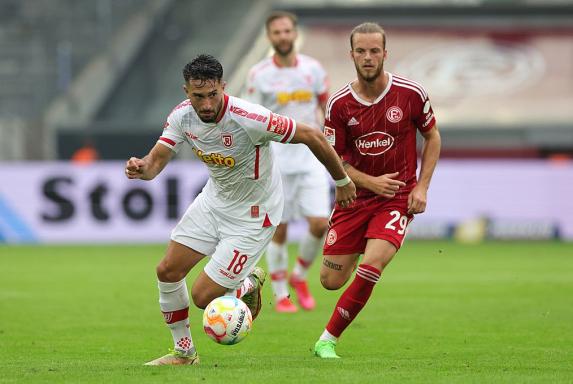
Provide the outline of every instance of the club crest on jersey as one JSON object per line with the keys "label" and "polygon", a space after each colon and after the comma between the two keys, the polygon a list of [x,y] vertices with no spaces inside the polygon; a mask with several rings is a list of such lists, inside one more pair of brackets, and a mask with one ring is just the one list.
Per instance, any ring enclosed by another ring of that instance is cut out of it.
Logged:
{"label": "club crest on jersey", "polygon": [[392,147],[394,142],[394,138],[390,135],[384,132],[376,131],[364,135],[360,137],[355,140],[355,144],[359,152],[363,155],[369,155],[373,156],[383,154]]}
{"label": "club crest on jersey", "polygon": [[331,228],[328,232],[326,239],[326,244],[330,246],[332,245],[336,242],[337,238],[337,234],[336,230],[332,229]]}
{"label": "club crest on jersey", "polygon": [[233,140],[233,135],[230,133],[222,133],[221,136],[222,142],[225,148],[232,148],[234,143]]}
{"label": "club crest on jersey", "polygon": [[402,120],[403,115],[403,111],[397,106],[392,106],[387,110],[386,115],[387,120],[391,122],[392,123],[397,123]]}
{"label": "club crest on jersey", "polygon": [[324,134],[328,143],[332,146],[334,146],[336,137],[335,134],[335,130],[332,128],[325,126],[324,130]]}

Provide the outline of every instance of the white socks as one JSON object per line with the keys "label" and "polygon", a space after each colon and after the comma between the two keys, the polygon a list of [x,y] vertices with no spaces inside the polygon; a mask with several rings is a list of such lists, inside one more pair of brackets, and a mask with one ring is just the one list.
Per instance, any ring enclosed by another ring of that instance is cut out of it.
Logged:
{"label": "white socks", "polygon": [[319,340],[328,341],[337,342],[338,338],[333,335],[330,333],[325,329],[321,336],[320,336]]}
{"label": "white socks", "polygon": [[309,232],[307,233],[301,242],[299,246],[299,256],[296,261],[293,271],[293,275],[297,278],[301,280],[306,280],[307,271],[314,261],[323,243],[323,237],[316,237]]}
{"label": "white socks", "polygon": [[226,294],[228,296],[232,296],[240,299],[241,298],[246,294],[252,291],[255,286],[255,284],[249,276],[243,280],[240,287],[232,290],[228,290]]}
{"label": "white socks", "polygon": [[266,249],[266,257],[269,273],[271,277],[271,283],[274,294],[277,302],[289,295],[287,284],[288,254],[286,244],[281,245],[272,241]]}
{"label": "white socks", "polygon": [[185,280],[173,283],[158,281],[160,307],[164,317],[165,321],[170,329],[174,343],[174,348],[187,354],[194,354],[195,348],[191,336],[189,328],[189,320],[188,316],[189,308],[189,296]]}

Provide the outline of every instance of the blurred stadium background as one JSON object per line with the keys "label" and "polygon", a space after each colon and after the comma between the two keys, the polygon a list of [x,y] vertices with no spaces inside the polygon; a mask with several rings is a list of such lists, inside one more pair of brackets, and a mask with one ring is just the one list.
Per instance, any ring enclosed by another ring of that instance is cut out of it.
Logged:
{"label": "blurred stadium background", "polygon": [[[332,92],[354,77],[354,69],[348,57],[348,35],[352,26],[367,19],[384,25],[389,35],[387,69],[423,83],[429,92],[443,137],[443,154],[430,191],[428,211],[412,224],[410,238],[454,238],[471,242],[486,239],[573,239],[573,1],[530,0],[404,1],[282,1],[104,0],[92,1],[50,0],[0,0],[0,242],[13,243],[123,242],[164,242],[177,219],[200,189],[208,175],[190,151],[183,151],[155,183],[128,182],[121,171],[124,160],[131,156],[143,156],[154,143],[171,108],[183,98],[181,67],[198,53],[211,53],[222,60],[230,94],[240,95],[247,69],[269,51],[262,24],[269,9],[293,10],[300,18],[300,50],[319,59],[329,72]],[[81,162],[86,149],[96,151],[99,161]]]}

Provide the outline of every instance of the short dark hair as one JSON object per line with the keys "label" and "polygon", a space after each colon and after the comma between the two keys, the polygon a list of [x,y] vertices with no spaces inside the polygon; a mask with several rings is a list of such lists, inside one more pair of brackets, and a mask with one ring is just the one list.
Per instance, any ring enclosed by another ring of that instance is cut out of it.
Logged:
{"label": "short dark hair", "polygon": [[290,19],[294,27],[296,28],[298,21],[298,19],[296,15],[290,12],[277,10],[279,11],[274,11],[269,14],[267,18],[265,25],[268,32],[269,26],[274,20],[282,18],[286,18]]}
{"label": "short dark hair", "polygon": [[352,31],[350,35],[350,41],[351,49],[353,49],[353,36],[357,33],[365,34],[372,33],[379,33],[382,35],[383,43],[383,49],[386,45],[386,35],[384,30],[379,24],[371,22],[365,22],[355,27]]}
{"label": "short dark hair", "polygon": [[192,62],[187,63],[183,69],[183,76],[187,84],[191,79],[205,81],[212,80],[221,81],[223,74],[223,68],[220,62],[212,56],[207,54],[201,54],[191,61]]}

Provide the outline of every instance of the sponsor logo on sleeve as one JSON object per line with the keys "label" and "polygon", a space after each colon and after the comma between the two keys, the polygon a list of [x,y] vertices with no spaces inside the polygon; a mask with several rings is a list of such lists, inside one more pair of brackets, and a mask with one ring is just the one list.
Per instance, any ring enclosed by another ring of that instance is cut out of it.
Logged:
{"label": "sponsor logo on sleeve", "polygon": [[263,123],[267,121],[267,117],[253,112],[248,112],[245,110],[237,106],[231,106],[230,109],[231,112],[240,116],[245,117],[252,120],[258,121]]}
{"label": "sponsor logo on sleeve", "polygon": [[288,128],[289,124],[289,118],[284,116],[278,115],[273,113],[271,116],[271,120],[269,126],[267,127],[267,131],[272,132],[278,135],[284,135],[286,132]]}
{"label": "sponsor logo on sleeve", "polygon": [[391,122],[392,123],[397,123],[402,120],[403,115],[403,111],[397,106],[393,106],[387,109],[386,116],[387,120]]}
{"label": "sponsor logo on sleeve", "polygon": [[426,115],[426,119],[423,125],[424,128],[428,126],[432,120],[432,119],[434,116],[433,112],[430,113]]}
{"label": "sponsor logo on sleeve", "polygon": [[431,105],[429,100],[426,100],[426,101],[423,107],[423,112],[424,114],[428,113],[428,112],[430,109]]}
{"label": "sponsor logo on sleeve", "polygon": [[373,156],[382,154],[389,150],[393,146],[394,138],[390,135],[384,132],[376,131],[364,135],[360,137],[355,140],[355,144],[359,152],[363,155],[369,155]]}
{"label": "sponsor logo on sleeve", "polygon": [[335,140],[336,138],[334,129],[329,127],[325,127],[324,130],[324,134],[326,138],[326,139],[331,146],[334,146],[335,144]]}

